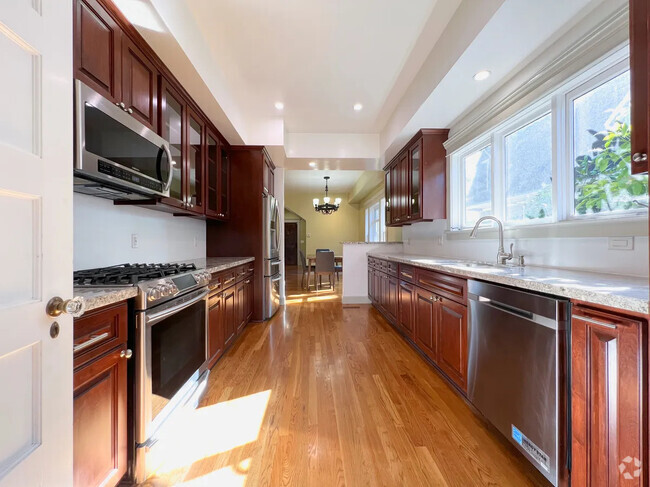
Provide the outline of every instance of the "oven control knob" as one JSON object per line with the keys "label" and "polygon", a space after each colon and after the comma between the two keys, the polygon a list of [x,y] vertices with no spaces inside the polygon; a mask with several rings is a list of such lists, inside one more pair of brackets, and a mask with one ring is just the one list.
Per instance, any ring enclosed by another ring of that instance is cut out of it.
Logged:
{"label": "oven control knob", "polygon": [[170,285],[168,284],[163,284],[159,285],[161,295],[166,297],[172,294],[172,290]]}
{"label": "oven control knob", "polygon": [[156,287],[149,289],[147,293],[147,297],[149,301],[154,301],[160,298],[161,297],[161,293],[157,285]]}

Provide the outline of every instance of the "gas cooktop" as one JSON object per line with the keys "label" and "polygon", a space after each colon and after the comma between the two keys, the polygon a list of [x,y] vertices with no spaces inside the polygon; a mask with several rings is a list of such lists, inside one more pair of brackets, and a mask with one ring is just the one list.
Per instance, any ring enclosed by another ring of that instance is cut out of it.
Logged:
{"label": "gas cooktop", "polygon": [[77,271],[73,273],[74,286],[79,287],[86,287],[99,286],[103,287],[124,286],[134,286],[144,281],[159,279],[197,270],[195,264],[181,264],[125,264],[101,268]]}

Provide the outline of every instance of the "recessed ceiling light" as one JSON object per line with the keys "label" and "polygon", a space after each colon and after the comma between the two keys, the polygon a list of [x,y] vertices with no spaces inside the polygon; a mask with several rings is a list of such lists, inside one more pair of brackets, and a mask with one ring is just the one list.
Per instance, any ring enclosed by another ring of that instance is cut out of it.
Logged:
{"label": "recessed ceiling light", "polygon": [[488,70],[481,70],[474,75],[474,79],[477,81],[481,81],[486,79],[490,76],[491,72]]}
{"label": "recessed ceiling light", "polygon": [[276,102],[274,106],[275,106],[276,109],[281,111],[282,110],[284,109],[284,103],[277,101],[279,102]]}
{"label": "recessed ceiling light", "polygon": [[363,109],[363,105],[360,103],[355,103],[353,107],[355,111],[361,111]]}
{"label": "recessed ceiling light", "polygon": [[313,168],[316,168],[317,167],[317,163],[314,161],[313,161],[309,163],[309,166]]}

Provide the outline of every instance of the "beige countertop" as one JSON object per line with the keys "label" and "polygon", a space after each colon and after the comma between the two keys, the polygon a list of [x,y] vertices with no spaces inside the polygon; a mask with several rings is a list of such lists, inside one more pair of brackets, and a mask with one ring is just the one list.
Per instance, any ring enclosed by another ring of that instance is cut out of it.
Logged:
{"label": "beige countertop", "polygon": [[648,315],[649,283],[647,278],[571,270],[530,266],[523,267],[507,266],[483,267],[466,267],[467,261],[456,259],[374,251],[367,254],[371,256],[409,264],[463,277],[482,280],[592,303]]}
{"label": "beige countertop", "polygon": [[[92,310],[130,299],[136,297],[138,293],[138,288],[134,286],[128,287],[104,287],[82,288],[74,288],[74,297],[80,296],[84,298],[86,302],[86,311]],[[211,273],[216,273],[254,261],[254,257],[210,257],[199,259],[192,259],[181,262],[188,263],[194,263],[198,269],[204,269]]]}

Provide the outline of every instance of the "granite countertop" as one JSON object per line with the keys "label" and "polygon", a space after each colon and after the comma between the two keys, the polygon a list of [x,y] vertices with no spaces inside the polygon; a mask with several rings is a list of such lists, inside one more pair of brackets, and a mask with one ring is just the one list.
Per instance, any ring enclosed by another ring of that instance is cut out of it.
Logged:
{"label": "granite countertop", "polygon": [[376,252],[368,252],[369,256],[410,264],[463,277],[478,279],[549,294],[644,314],[648,314],[649,286],[648,279],[639,277],[531,266],[521,267],[502,266],[478,268],[474,267],[465,267],[463,263],[472,262],[465,260],[413,255]]}
{"label": "granite countertop", "polygon": [[[128,287],[110,287],[74,288],[74,297],[84,297],[86,304],[86,311],[92,310],[130,299],[136,297],[138,293],[138,288],[134,286]],[[194,263],[198,269],[204,269],[211,273],[215,273],[254,261],[254,257],[208,257],[210,258],[192,259],[180,262],[189,263]]]}

